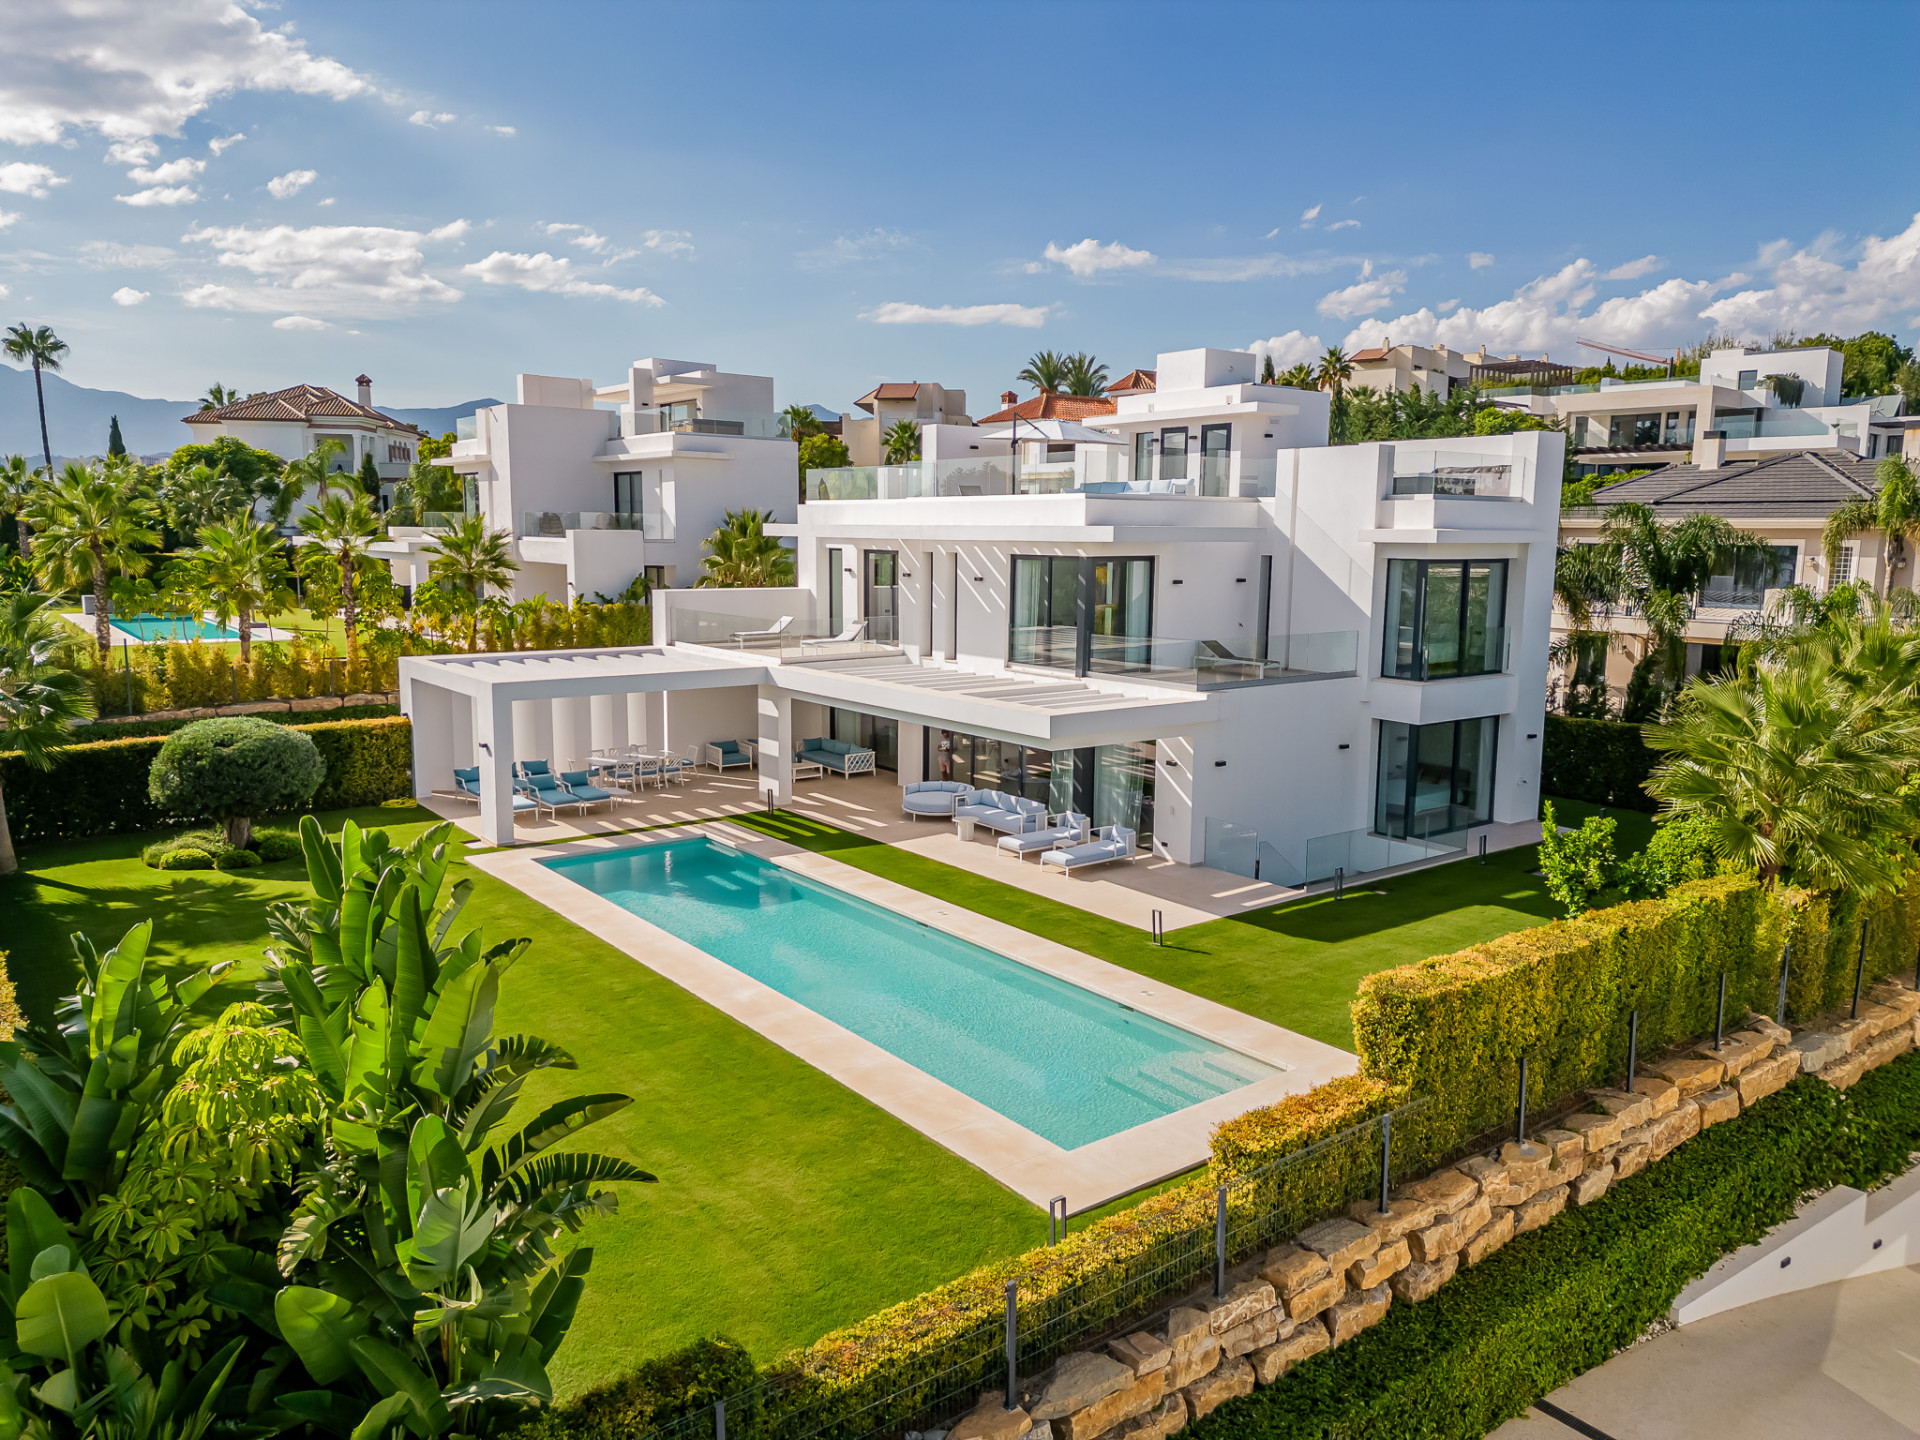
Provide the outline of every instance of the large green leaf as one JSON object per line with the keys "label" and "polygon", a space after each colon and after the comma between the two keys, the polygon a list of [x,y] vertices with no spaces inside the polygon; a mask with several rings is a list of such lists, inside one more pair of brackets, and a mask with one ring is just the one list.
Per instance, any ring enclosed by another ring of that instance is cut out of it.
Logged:
{"label": "large green leaf", "polygon": [[471,1184],[474,1178],[470,1162],[454,1131],[439,1116],[427,1115],[416,1122],[410,1136],[406,1156],[406,1192],[409,1228],[420,1214],[429,1196],[437,1192]]}
{"label": "large green leaf", "polygon": [[18,1440],[25,1430],[28,1419],[18,1399],[18,1377],[5,1360],[0,1360],[0,1440]]}
{"label": "large green leaf", "polygon": [[85,1347],[107,1335],[112,1321],[105,1297],[91,1279],[71,1270],[34,1281],[20,1297],[15,1308],[16,1343],[22,1351],[52,1359],[64,1359],[72,1367]]}
{"label": "large green leaf", "polygon": [[365,1413],[365,1401],[330,1390],[310,1390],[284,1393],[274,1396],[274,1404],[297,1418],[345,1440],[353,1433]]}
{"label": "large green leaf", "polygon": [[412,1074],[413,1083],[428,1091],[449,1099],[458,1093],[491,1040],[498,989],[497,975],[490,965],[473,965],[457,973],[441,987],[414,1049],[419,1057]]}
{"label": "large green leaf", "polygon": [[142,921],[130,928],[116,947],[103,958],[87,1017],[89,1046],[96,1053],[125,1032],[119,1025],[131,1025],[144,975],[144,961],[153,931],[152,921]]}
{"label": "large green leaf", "polygon": [[347,1051],[342,1087],[343,1099],[349,1102],[364,1095],[378,1105],[389,1091],[387,1065],[390,1042],[390,1017],[385,990],[380,984],[372,984],[362,992]]}
{"label": "large green leaf", "polygon": [[377,1440],[396,1422],[413,1407],[413,1401],[405,1393],[386,1396],[371,1407],[351,1432],[350,1440]]}
{"label": "large green leaf", "polygon": [[364,875],[355,875],[347,881],[340,906],[339,940],[342,964],[364,981],[369,975],[367,959],[371,946],[371,930],[373,923],[373,900],[372,885]]}
{"label": "large green leaf", "polygon": [[318,897],[329,905],[337,904],[341,897],[342,878],[338,858],[315,817],[310,815],[301,818],[300,835],[309,881]]}
{"label": "large green leaf", "polygon": [[274,1298],[274,1315],[283,1336],[316,1384],[330,1387],[354,1366],[350,1344],[367,1330],[371,1317],[343,1298],[311,1287],[288,1286]]}
{"label": "large green leaf", "polygon": [[70,1233],[43,1196],[28,1187],[19,1187],[10,1194],[6,1210],[6,1229],[9,1291],[8,1304],[9,1310],[32,1282],[35,1258],[43,1251],[54,1247],[72,1245]]}
{"label": "large green leaf", "polygon": [[397,962],[392,1005],[397,1035],[411,1038],[424,1011],[432,979],[428,972],[430,945],[421,911],[418,889],[410,884],[399,892],[395,906],[394,923],[397,928]]}
{"label": "large green leaf", "polygon": [[658,1178],[624,1160],[602,1154],[568,1151],[537,1157],[505,1178],[501,1197],[519,1205],[528,1205],[548,1191],[605,1182],[655,1183]]}
{"label": "large green leaf", "polygon": [[58,1168],[49,1158],[37,1139],[29,1130],[20,1114],[9,1106],[0,1105],[0,1152],[4,1152],[19,1169],[28,1186],[51,1193],[62,1192],[66,1187],[59,1174]]}
{"label": "large green leaf", "polygon": [[550,1361],[570,1328],[585,1287],[585,1276],[590,1270],[593,1252],[592,1246],[580,1245],[565,1254],[543,1274],[533,1289],[527,1311],[529,1338],[538,1348],[543,1361]]}
{"label": "large green leaf", "polygon": [[383,1341],[363,1336],[353,1341],[351,1348],[356,1363],[375,1389],[412,1401],[405,1422],[418,1434],[430,1436],[440,1433],[449,1423],[447,1407],[432,1380],[401,1352]]}
{"label": "large green leaf", "polygon": [[471,1259],[485,1248],[499,1218],[498,1210],[481,1202],[468,1179],[458,1187],[439,1191],[426,1197],[415,1219],[414,1233],[406,1249],[412,1255],[407,1265],[408,1280],[423,1289],[441,1289],[453,1285]]}
{"label": "large green leaf", "polygon": [[0,1078],[25,1127],[55,1167],[63,1166],[69,1137],[78,1105],[78,1098],[73,1091],[49,1078],[32,1060],[19,1054],[17,1042],[0,1042]]}

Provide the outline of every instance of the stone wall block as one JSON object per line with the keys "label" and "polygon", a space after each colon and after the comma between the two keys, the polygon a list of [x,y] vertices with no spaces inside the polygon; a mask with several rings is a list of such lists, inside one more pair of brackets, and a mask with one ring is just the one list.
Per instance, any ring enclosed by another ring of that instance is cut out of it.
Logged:
{"label": "stone wall block", "polygon": [[1224,1362],[1215,1372],[1185,1387],[1187,1406],[1195,1420],[1202,1419],[1226,1400],[1251,1393],[1255,1380],[1253,1368],[1245,1358],[1237,1358]]}
{"label": "stone wall block", "polygon": [[1700,1110],[1700,1128],[1704,1130],[1712,1125],[1736,1118],[1740,1111],[1739,1092],[1735,1088],[1723,1087],[1705,1093],[1697,1099]]}
{"label": "stone wall block", "polygon": [[1212,1333],[1222,1335],[1243,1325],[1262,1313],[1272,1311],[1276,1303],[1276,1293],[1273,1285],[1261,1278],[1234,1285],[1224,1297],[1207,1299],[1200,1307],[1208,1312]]}
{"label": "stone wall block", "polygon": [[1609,1188],[1614,1175],[1613,1165],[1609,1164],[1588,1170],[1570,1182],[1567,1188],[1569,1201],[1576,1206],[1583,1206],[1603,1198]]}
{"label": "stone wall block", "polygon": [[1028,1409],[1034,1421],[1058,1419],[1081,1410],[1135,1383],[1138,1377],[1132,1368],[1108,1354],[1077,1352],[1063,1357],[1056,1364]]}
{"label": "stone wall block", "polygon": [[1396,1192],[1397,1196],[1419,1201],[1428,1201],[1435,1205],[1437,1219],[1439,1214],[1456,1214],[1478,1198],[1479,1188],[1477,1183],[1454,1169],[1445,1169],[1418,1181],[1409,1183]]}
{"label": "stone wall block", "polygon": [[1093,1440],[1123,1422],[1145,1414],[1156,1407],[1167,1392],[1169,1371],[1164,1368],[1133,1380],[1122,1388],[1054,1422],[1055,1431],[1060,1440]]}
{"label": "stone wall block", "polygon": [[1366,1291],[1352,1293],[1328,1311],[1323,1318],[1334,1348],[1382,1319],[1391,1305],[1392,1295],[1389,1286],[1384,1282]]}
{"label": "stone wall block", "polygon": [[[1280,1326],[1283,1318],[1280,1311],[1269,1308],[1252,1317],[1233,1329],[1223,1333],[1220,1338],[1223,1359],[1242,1357],[1256,1349],[1274,1345],[1280,1337]],[[1294,1327],[1290,1319],[1285,1321],[1289,1331]]]}
{"label": "stone wall block", "polygon": [[1272,1286],[1280,1298],[1285,1299],[1312,1285],[1322,1282],[1333,1272],[1323,1256],[1288,1243],[1269,1251],[1261,1265],[1260,1276]]}
{"label": "stone wall block", "polygon": [[1465,1242],[1460,1252],[1460,1262],[1470,1267],[1503,1246],[1514,1235],[1515,1211],[1509,1207],[1495,1211],[1493,1217]]}
{"label": "stone wall block", "polygon": [[1247,1358],[1259,1384],[1266,1385],[1274,1383],[1298,1363],[1329,1348],[1332,1339],[1324,1326],[1316,1321],[1299,1327],[1291,1334],[1274,1345],[1253,1351]]}
{"label": "stone wall block", "polygon": [[1540,1192],[1530,1199],[1514,1209],[1514,1234],[1523,1234],[1542,1227],[1564,1210],[1569,1196],[1569,1186],[1564,1184]]}
{"label": "stone wall block", "polygon": [[1381,1235],[1371,1227],[1343,1218],[1324,1221],[1311,1227],[1296,1237],[1296,1244],[1323,1257],[1334,1272],[1342,1272],[1355,1261],[1373,1253],[1381,1243]]}
{"label": "stone wall block", "polygon": [[1691,1098],[1719,1086],[1725,1075],[1725,1068],[1719,1060],[1695,1057],[1670,1059],[1658,1062],[1647,1067],[1650,1073],[1670,1081],[1679,1088],[1681,1099]]}
{"label": "stone wall block", "polygon": [[1347,1270],[1348,1283],[1356,1290],[1371,1290],[1411,1262],[1410,1245],[1404,1237],[1384,1245],[1372,1255],[1354,1262]]}
{"label": "stone wall block", "polygon": [[1431,1262],[1414,1261],[1389,1279],[1389,1286],[1396,1298],[1405,1303],[1416,1303],[1430,1296],[1455,1274],[1458,1264],[1458,1254],[1449,1254]]}
{"label": "stone wall block", "polygon": [[1390,1200],[1388,1212],[1382,1214],[1378,1209],[1378,1202],[1370,1200],[1355,1202],[1349,1209],[1349,1218],[1373,1228],[1380,1234],[1383,1246],[1433,1223],[1438,1214],[1438,1207],[1431,1201],[1403,1198]]}
{"label": "stone wall block", "polygon": [[1005,1410],[1003,1395],[991,1392],[984,1395],[975,1409],[955,1423],[947,1433],[947,1440],[1022,1440],[1033,1428],[1031,1417],[1024,1409]]}
{"label": "stone wall block", "polygon": [[1750,1106],[1759,1100],[1784,1088],[1800,1071],[1800,1055],[1791,1049],[1781,1051],[1750,1067],[1740,1076],[1736,1087],[1742,1108]]}
{"label": "stone wall block", "polygon": [[1172,1359],[1172,1347],[1164,1340],[1144,1332],[1138,1332],[1109,1342],[1108,1351],[1116,1360],[1132,1369],[1137,1377],[1165,1367]]}
{"label": "stone wall block", "polygon": [[1589,1153],[1617,1144],[1626,1126],[1620,1115],[1602,1113],[1598,1114],[1577,1114],[1566,1117],[1560,1122],[1562,1127],[1581,1136],[1585,1151]]}

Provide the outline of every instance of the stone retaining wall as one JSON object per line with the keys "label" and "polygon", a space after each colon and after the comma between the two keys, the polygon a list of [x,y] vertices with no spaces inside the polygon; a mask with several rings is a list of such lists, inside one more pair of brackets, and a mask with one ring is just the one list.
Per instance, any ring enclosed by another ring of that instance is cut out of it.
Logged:
{"label": "stone retaining wall", "polygon": [[[1686,1141],[1809,1072],[1841,1090],[1920,1042],[1920,994],[1896,982],[1882,982],[1857,1020],[1798,1034],[1757,1015],[1722,1043],[1650,1065],[1631,1092],[1599,1089],[1586,1097],[1586,1108],[1526,1141],[1508,1143],[1400,1187],[1384,1214],[1366,1200],[1231,1272],[1225,1296],[1193,1295],[1171,1309],[1163,1329],[1136,1332],[1063,1358],[1044,1376],[1022,1382],[1023,1408],[1007,1410],[999,1393],[989,1394],[943,1438],[953,1440],[1164,1440],[1229,1399],[1279,1381],[1299,1362],[1350,1340],[1381,1319],[1394,1303],[1417,1303],[1518,1235],[1547,1225],[1566,1208],[1599,1201],[1612,1183],[1661,1160]],[[908,1440],[942,1440],[940,1431]]]}

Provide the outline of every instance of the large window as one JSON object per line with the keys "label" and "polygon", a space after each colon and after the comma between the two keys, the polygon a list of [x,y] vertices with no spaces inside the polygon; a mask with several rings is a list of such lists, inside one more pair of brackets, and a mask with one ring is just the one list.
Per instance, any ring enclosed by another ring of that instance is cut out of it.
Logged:
{"label": "large window", "polygon": [[1490,822],[1498,718],[1488,717],[1421,726],[1389,721],[1380,722],[1375,832],[1394,838],[1425,838]]}
{"label": "large window", "polygon": [[1395,559],[1388,562],[1382,666],[1382,676],[1423,681],[1497,672],[1504,668],[1507,560],[1436,561]]}
{"label": "large window", "polygon": [[1160,469],[1159,478],[1163,480],[1180,480],[1188,477],[1187,465],[1189,431],[1186,427],[1168,427],[1160,432]]}
{"label": "large window", "polygon": [[878,770],[896,772],[898,767],[898,721],[889,718],[878,717],[854,710],[830,707],[828,724],[830,738],[873,750],[876,757],[875,763]]}
{"label": "large window", "polygon": [[1201,427],[1201,480],[1200,493],[1205,496],[1226,496],[1229,492],[1229,478],[1232,428],[1231,424],[1212,424]]}
{"label": "large window", "polygon": [[867,639],[890,645],[899,644],[898,577],[898,553],[890,550],[869,550],[864,553],[864,611],[868,624],[866,634]]}
{"label": "large window", "polygon": [[1150,848],[1154,816],[1154,779],[1158,753],[1154,741],[1054,751],[928,726],[925,731],[927,777],[957,781],[980,788],[1000,790],[1045,804],[1053,814],[1071,811],[1089,816],[1094,826],[1120,825],[1135,831],[1139,847]]}
{"label": "large window", "polygon": [[836,547],[829,547],[826,552],[826,573],[824,581],[828,604],[827,634],[838,635],[845,626],[843,573],[843,550]]}
{"label": "large window", "polygon": [[1047,666],[1083,673],[1127,673],[1147,668],[1151,655],[1154,561],[1146,557],[1013,556],[1011,562],[1009,660],[1013,663]]}
{"label": "large window", "polygon": [[1774,545],[1762,553],[1733,557],[1715,567],[1715,572],[1709,579],[1702,595],[1703,604],[1730,607],[1754,607],[1763,604],[1766,590],[1782,588],[1793,584],[1799,548],[1793,545]]}

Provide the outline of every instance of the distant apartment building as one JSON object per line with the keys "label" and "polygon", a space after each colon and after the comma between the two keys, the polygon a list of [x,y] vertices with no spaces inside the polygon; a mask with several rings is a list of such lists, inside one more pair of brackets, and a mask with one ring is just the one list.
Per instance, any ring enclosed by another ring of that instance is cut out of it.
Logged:
{"label": "distant apartment building", "polygon": [[1444,345],[1391,344],[1390,337],[1381,346],[1362,349],[1348,357],[1353,370],[1349,388],[1368,387],[1382,393],[1422,393],[1444,397],[1473,386],[1562,385],[1572,383],[1573,368],[1544,359],[1528,360],[1515,353],[1500,359],[1489,355],[1484,346],[1474,352],[1453,350]]}
{"label": "distant apartment building", "polygon": [[[772,378],[719,371],[712,363],[649,358],[633,362],[624,377],[606,385],[582,378],[521,374],[516,381],[516,402],[485,407],[458,424],[456,444],[443,462],[463,479],[463,514],[483,516],[490,529],[510,533],[519,567],[510,598],[543,595],[562,603],[620,593],[643,574],[656,586],[692,585],[699,575],[704,543],[730,510],[757,509],[791,522],[798,503],[797,450],[775,408]],[[426,581],[439,529],[459,516],[432,516],[416,527],[396,527],[373,552],[389,562],[396,583],[410,587]]]}
{"label": "distant apartment building", "polygon": [[370,455],[382,480],[384,497],[390,498],[392,484],[404,479],[418,452],[421,432],[414,426],[387,415],[372,407],[371,378],[363,374],[356,378],[357,401],[321,385],[304,384],[248,397],[182,417],[194,443],[208,443],[221,436],[233,436],[246,444],[290,460],[302,459],[328,439],[341,445],[331,465],[334,473],[356,474]]}
{"label": "distant apartment building", "polygon": [[966,413],[966,392],[927,382],[892,382],[879,385],[855,402],[858,411],[865,411],[865,416],[850,411],[841,418],[840,434],[854,465],[878,465],[883,457],[885,435],[896,424],[905,419],[923,428],[929,425],[969,425],[973,423]]}

